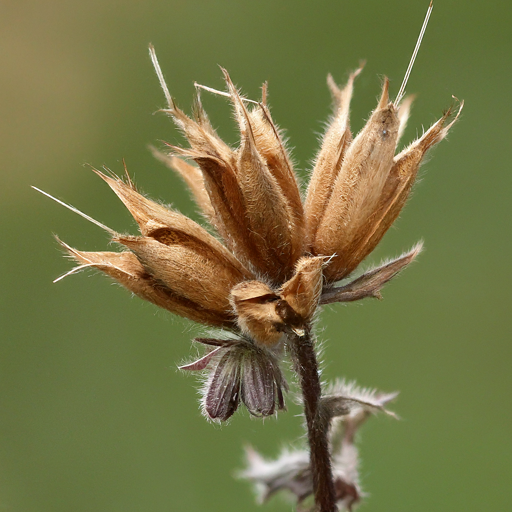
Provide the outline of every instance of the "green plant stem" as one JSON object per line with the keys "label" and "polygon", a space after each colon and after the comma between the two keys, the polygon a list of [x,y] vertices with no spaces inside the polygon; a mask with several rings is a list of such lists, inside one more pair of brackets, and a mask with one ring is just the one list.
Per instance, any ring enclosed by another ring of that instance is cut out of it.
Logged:
{"label": "green plant stem", "polygon": [[316,355],[314,347],[314,341],[311,330],[311,326],[307,326],[304,336],[292,335],[290,342],[291,353],[294,362],[295,370],[298,374],[301,387],[308,434],[308,439],[310,450],[310,464],[312,475],[315,504],[319,512],[336,512],[337,510],[330,455],[327,435],[328,431],[328,424],[319,412],[319,403],[321,396],[321,388]]}

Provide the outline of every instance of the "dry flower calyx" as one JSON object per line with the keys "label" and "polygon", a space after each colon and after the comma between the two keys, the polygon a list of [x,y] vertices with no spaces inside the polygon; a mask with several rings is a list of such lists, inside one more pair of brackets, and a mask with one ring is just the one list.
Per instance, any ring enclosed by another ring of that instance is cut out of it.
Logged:
{"label": "dry flower calyx", "polygon": [[389,100],[389,81],[385,78],[379,102],[363,129],[354,138],[349,125],[349,108],[354,83],[363,66],[350,74],[346,85],[339,87],[329,75],[328,83],[333,99],[333,114],[321,143],[304,199],[281,131],[273,121],[266,99],[266,84],[261,101],[247,100],[234,85],[226,70],[222,70],[228,91],[218,93],[230,98],[240,134],[240,143],[235,149],[220,140],[200,102],[199,86],[192,117],[184,113],[171,97],[152,46],[150,54],[167,101],[165,111],[188,140],[188,147],[168,145],[164,152],[153,149],[155,155],[184,179],[211,230],[137,192],[127,172],[125,181],[108,171],[95,170],[119,198],[139,225],[139,236],[120,234],[64,203],[55,200],[103,228],[122,249],[118,252],[83,252],[59,242],[80,265],[65,275],[93,266],[111,277],[134,294],[177,315],[223,331],[214,337],[196,339],[207,348],[201,358],[180,368],[205,373],[202,405],[205,416],[216,421],[228,420],[242,402],[253,416],[265,417],[285,408],[284,393],[288,388],[280,366],[284,352],[290,354],[302,388],[310,451],[288,452],[271,464],[249,451],[249,467],[244,475],[261,486],[264,498],[281,489],[290,489],[300,502],[313,493],[321,512],[334,512],[337,506],[348,509],[361,498],[354,435],[362,421],[385,405],[394,396],[363,391],[342,382],[322,394],[312,332],[312,322],[321,305],[380,296],[382,287],[418,256],[421,244],[399,257],[349,279],[395,221],[406,202],[426,152],[444,138],[460,114],[449,109],[435,124],[400,152],[395,151],[408,119],[412,98]]}

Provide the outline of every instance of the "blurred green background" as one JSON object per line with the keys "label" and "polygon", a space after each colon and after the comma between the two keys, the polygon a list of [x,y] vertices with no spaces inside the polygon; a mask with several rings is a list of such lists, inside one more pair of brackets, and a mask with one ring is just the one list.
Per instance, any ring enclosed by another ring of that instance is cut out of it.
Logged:
{"label": "blurred green background", "polygon": [[[249,96],[257,97],[261,83],[267,79],[274,118],[287,131],[301,175],[305,177],[331,107],[325,78],[329,71],[341,83],[363,58],[368,66],[356,83],[351,125],[357,131],[375,104],[383,74],[390,77],[393,96],[398,90],[427,7],[427,1],[227,1],[16,0],[0,2],[1,201],[0,512],[124,512],[292,510],[292,505],[278,498],[259,509],[247,484],[233,480],[233,472],[243,465],[243,445],[249,443],[270,456],[301,434],[297,408],[263,423],[240,413],[224,428],[209,424],[199,415],[196,379],[179,373],[175,365],[196,352],[189,340],[201,330],[133,297],[96,273],[82,273],[53,285],[52,280],[72,267],[61,255],[52,233],[81,250],[106,250],[108,239],[99,229],[28,188],[33,184],[72,204],[115,229],[136,233],[134,221],[109,189],[83,163],[122,171],[122,157],[141,189],[198,219],[181,181],[151,157],[146,145],[160,141],[181,142],[180,136],[163,114],[152,114],[165,103],[147,53],[148,42],[155,44],[170,90],[188,112],[196,81],[222,89],[220,63]],[[427,248],[416,263],[383,291],[385,300],[330,307],[321,319],[326,378],[345,376],[367,386],[402,392],[394,408],[403,419],[374,418],[362,431],[363,485],[370,494],[361,511],[507,510],[512,496],[510,295],[511,215],[511,2],[438,1],[407,90],[419,94],[404,140],[410,141],[452,104],[452,93],[467,102],[462,117],[447,140],[434,150],[404,214],[366,264],[399,254],[423,237]],[[223,136],[236,143],[228,101],[203,94],[206,107]]]}

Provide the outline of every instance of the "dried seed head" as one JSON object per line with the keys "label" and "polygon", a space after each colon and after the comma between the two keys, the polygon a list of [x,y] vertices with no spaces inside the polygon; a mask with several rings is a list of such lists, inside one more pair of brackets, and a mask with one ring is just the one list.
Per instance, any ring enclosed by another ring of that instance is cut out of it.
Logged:
{"label": "dried seed head", "polygon": [[[220,235],[222,242],[192,220],[141,195],[128,177],[126,183],[116,176],[95,171],[114,191],[138,223],[142,236],[124,236],[61,201],[55,200],[104,229],[114,241],[127,247],[131,252],[82,252],[62,245],[81,264],[66,275],[87,267],[96,267],[139,296],[177,314],[202,323],[231,330],[241,339],[209,344],[216,348],[183,369],[211,371],[204,409],[213,419],[227,419],[242,400],[253,415],[264,416],[284,406],[282,391],[286,386],[271,350],[278,349],[285,336],[293,333],[298,340],[309,328],[318,305],[378,296],[383,285],[414,259],[420,248],[370,271],[342,287],[333,283],[348,276],[377,244],[399,214],[406,201],[425,153],[445,136],[457,118],[450,111],[419,138],[395,157],[396,145],[408,120],[412,96],[402,100],[411,65],[395,102],[389,100],[387,79],[376,110],[354,140],[350,131],[349,107],[353,84],[362,67],[351,74],[345,87],[340,88],[328,77],[335,110],[322,142],[303,207],[297,181],[281,134],[271,118],[264,85],[262,102],[244,99],[223,69],[228,93],[198,86],[231,99],[240,133],[240,145],[235,150],[222,141],[213,128],[197,94],[191,118],[177,107],[168,90],[152,46],[150,53],[168,104],[166,112],[184,133],[190,148],[171,147],[170,156],[154,150],[156,156],[179,174],[189,186],[200,209]],[[320,408],[329,418],[352,410],[350,404],[361,404],[363,399],[350,399],[340,393],[324,398]],[[345,480],[345,494],[350,497],[355,484]],[[194,160],[196,167],[175,155]]]}

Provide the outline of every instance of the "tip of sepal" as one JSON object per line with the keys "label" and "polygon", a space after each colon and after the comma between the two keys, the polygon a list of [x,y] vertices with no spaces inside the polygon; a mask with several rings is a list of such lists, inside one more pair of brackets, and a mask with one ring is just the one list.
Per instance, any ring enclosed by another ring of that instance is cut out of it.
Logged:
{"label": "tip of sepal", "polygon": [[460,100],[456,97],[452,95],[452,97],[458,104],[458,109],[454,106],[450,107],[446,113],[443,117],[445,121],[451,117],[453,118],[443,129],[446,133],[459,118],[464,106],[464,100]]}
{"label": "tip of sepal", "polygon": [[389,104],[389,79],[386,77],[384,77],[381,96],[377,107],[379,110],[387,108]]}
{"label": "tip of sepal", "polygon": [[329,89],[335,106],[339,107],[343,103],[344,95],[348,101],[349,100],[352,92],[353,84],[355,80],[363,70],[366,64],[366,60],[359,61],[359,67],[355,70],[349,74],[349,77],[346,84],[344,88],[340,88],[336,83],[330,72],[327,76],[327,84]]}

